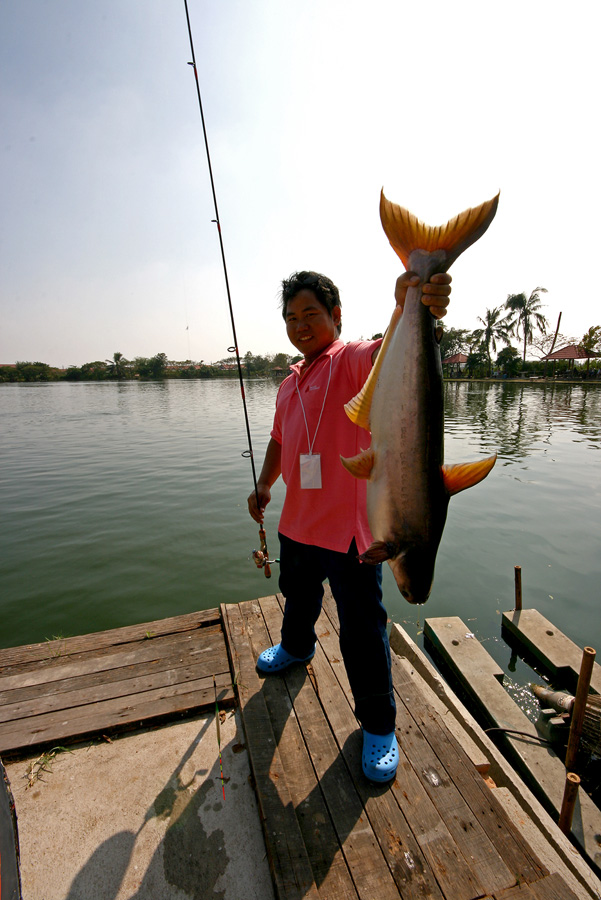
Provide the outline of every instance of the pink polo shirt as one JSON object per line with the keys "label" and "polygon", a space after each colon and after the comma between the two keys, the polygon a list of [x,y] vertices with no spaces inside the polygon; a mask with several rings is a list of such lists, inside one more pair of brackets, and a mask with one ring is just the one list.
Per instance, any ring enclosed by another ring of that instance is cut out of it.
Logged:
{"label": "pink polo shirt", "polygon": [[[372,543],[366,512],[366,482],[350,475],[340,462],[340,456],[352,457],[370,445],[370,434],[353,424],[348,418],[343,407],[362,387],[371,369],[371,356],[382,341],[363,341],[346,344],[336,339],[308,368],[304,361],[292,366],[292,374],[285,379],[278,392],[272,436],[281,446],[282,476],[287,488],[279,529],[286,536],[301,543],[320,546],[334,551],[347,552],[354,537],[360,554]],[[300,455],[310,452],[307,431],[313,444],[312,452],[321,456],[321,488],[305,489],[300,486]]]}

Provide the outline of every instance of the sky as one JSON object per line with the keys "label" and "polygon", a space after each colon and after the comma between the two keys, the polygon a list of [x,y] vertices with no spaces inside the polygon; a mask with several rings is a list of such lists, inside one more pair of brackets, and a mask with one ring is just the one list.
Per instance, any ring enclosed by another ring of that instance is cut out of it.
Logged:
{"label": "sky", "polygon": [[[578,339],[601,319],[594,276],[600,240],[598,3],[549,0],[422,0],[418,3],[394,0],[188,0],[240,356],[291,352],[277,302],[281,280],[298,269],[325,272],[341,289],[344,340],[367,337],[386,328],[392,311],[394,284],[403,267],[385,238],[379,219],[379,191],[433,226],[501,192],[498,214],[486,234],[452,266],[453,290],[446,325],[473,330],[487,310],[502,305],[510,294],[546,288],[543,311],[553,332],[561,311],[561,333]],[[29,360],[62,367],[111,358],[116,351],[130,359],[164,353],[171,359],[212,362],[228,356],[233,339],[189,43],[184,3],[173,0],[3,0],[0,12],[0,364]]]}

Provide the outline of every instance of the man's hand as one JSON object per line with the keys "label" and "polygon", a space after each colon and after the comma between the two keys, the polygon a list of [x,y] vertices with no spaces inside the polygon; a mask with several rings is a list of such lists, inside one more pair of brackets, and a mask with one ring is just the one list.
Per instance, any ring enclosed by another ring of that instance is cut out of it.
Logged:
{"label": "man's hand", "polygon": [[253,491],[247,499],[249,512],[252,518],[259,524],[263,524],[265,509],[271,499],[271,493],[269,487],[260,483],[257,485],[258,497],[258,504],[257,501],[257,492]]}
{"label": "man's hand", "polygon": [[[422,286],[422,302],[429,307],[431,314],[439,320],[445,316],[450,299],[451,287],[451,276],[447,273],[439,273],[432,276],[431,280]],[[395,288],[395,297],[397,304],[402,308],[404,307],[406,292],[409,287],[419,285],[419,276],[410,271],[402,274],[397,280]]]}

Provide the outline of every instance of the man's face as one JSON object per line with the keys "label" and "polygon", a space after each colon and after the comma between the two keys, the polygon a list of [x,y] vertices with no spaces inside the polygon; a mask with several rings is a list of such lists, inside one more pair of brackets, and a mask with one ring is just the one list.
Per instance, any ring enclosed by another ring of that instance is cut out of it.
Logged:
{"label": "man's face", "polygon": [[286,328],[289,339],[295,348],[304,355],[307,364],[313,362],[338,336],[337,328],[340,322],[341,312],[339,305],[334,307],[331,316],[328,311],[318,300],[312,290],[304,288],[292,300],[288,301],[286,309]]}

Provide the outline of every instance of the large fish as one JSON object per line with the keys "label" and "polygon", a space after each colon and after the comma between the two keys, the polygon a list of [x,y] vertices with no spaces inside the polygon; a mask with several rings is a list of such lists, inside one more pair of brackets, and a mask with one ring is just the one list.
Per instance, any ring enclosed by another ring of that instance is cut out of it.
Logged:
{"label": "large fish", "polygon": [[388,201],[382,191],[379,214],[388,240],[406,267],[420,276],[420,285],[408,288],[403,313],[397,306],[375,364],[361,392],[344,407],[351,421],[371,432],[371,447],[354,457],[341,460],[354,477],[367,479],[367,503],[368,519],[374,542],[360,558],[367,563],[389,562],[402,595],[411,603],[424,603],[430,594],[437,551],[443,532],[450,497],[482,480],[492,469],[497,455],[473,463],[448,466],[443,465],[443,385],[439,343],[443,332],[421,300],[423,285],[436,273],[445,272],[460,254],[485,232],[497,211],[498,196],[476,208],[467,210],[443,226],[431,227],[422,223],[408,211]]}

